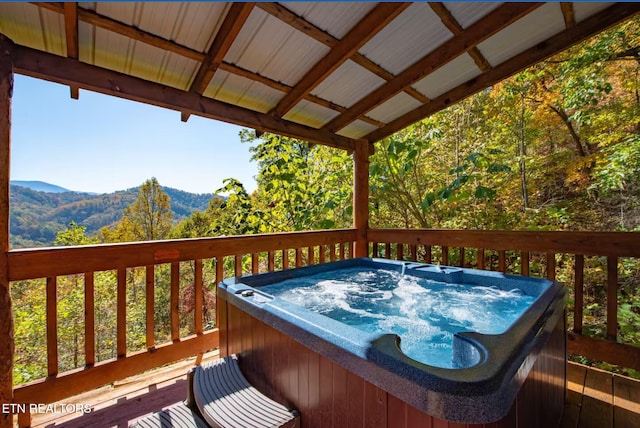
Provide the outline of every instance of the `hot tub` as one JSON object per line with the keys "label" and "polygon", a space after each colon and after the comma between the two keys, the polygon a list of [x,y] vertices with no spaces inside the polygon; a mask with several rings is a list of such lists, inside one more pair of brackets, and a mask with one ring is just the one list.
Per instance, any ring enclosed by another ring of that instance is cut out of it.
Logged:
{"label": "hot tub", "polygon": [[[467,424],[483,424],[499,421],[506,426],[552,426],[561,418],[566,384],[565,290],[559,283],[543,279],[506,275],[501,273],[388,260],[362,258],[224,280],[218,288],[221,354],[237,353],[248,378],[263,392],[301,411],[303,426],[416,427],[448,421]],[[344,280],[344,274],[364,277],[364,285],[356,286]],[[404,326],[395,318],[406,314],[417,317]],[[485,294],[489,296],[487,309],[478,309],[477,302]],[[382,309],[395,302],[396,307],[386,314]],[[500,319],[500,325],[491,325],[490,319]],[[370,306],[369,301],[379,301],[381,306]],[[502,300],[501,306],[492,306],[496,300]],[[349,312],[362,315],[354,320]],[[454,302],[443,310],[442,303]],[[371,324],[362,326],[360,317]],[[419,295],[427,299],[417,304]],[[522,297],[524,305],[514,303]],[[511,318],[502,315],[512,311]]]}

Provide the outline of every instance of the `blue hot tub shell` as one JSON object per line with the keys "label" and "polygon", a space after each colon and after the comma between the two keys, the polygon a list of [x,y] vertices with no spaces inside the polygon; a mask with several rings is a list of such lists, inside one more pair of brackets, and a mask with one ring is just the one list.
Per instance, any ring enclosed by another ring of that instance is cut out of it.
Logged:
{"label": "blue hot tub shell", "polygon": [[[544,279],[508,275],[496,272],[378,259],[359,258],[275,272],[225,279],[218,288],[218,295],[223,300],[400,399],[426,413],[440,419],[465,423],[490,423],[501,419],[509,412],[519,391],[538,355],[560,323],[564,326],[565,288],[556,282]],[[529,295],[537,296],[534,302],[507,331],[498,335],[488,335],[472,332],[456,333],[453,343],[453,359],[458,368],[452,369],[431,366],[412,359],[401,351],[399,337],[394,334],[373,334],[364,332],[261,291],[262,286],[330,270],[358,266],[397,271],[442,282],[470,284],[476,286],[496,286],[505,290],[519,288]]]}

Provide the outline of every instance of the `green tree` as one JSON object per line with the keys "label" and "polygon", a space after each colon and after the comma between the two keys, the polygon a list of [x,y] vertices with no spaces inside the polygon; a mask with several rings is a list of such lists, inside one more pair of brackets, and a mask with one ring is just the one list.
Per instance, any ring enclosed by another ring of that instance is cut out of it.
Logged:
{"label": "green tree", "polygon": [[164,239],[168,237],[172,227],[173,214],[171,210],[170,198],[162,189],[156,178],[152,177],[141,186],[137,199],[130,205],[125,208],[122,219],[112,228],[103,228],[100,233],[105,242],[122,242],[138,240],[143,241]]}

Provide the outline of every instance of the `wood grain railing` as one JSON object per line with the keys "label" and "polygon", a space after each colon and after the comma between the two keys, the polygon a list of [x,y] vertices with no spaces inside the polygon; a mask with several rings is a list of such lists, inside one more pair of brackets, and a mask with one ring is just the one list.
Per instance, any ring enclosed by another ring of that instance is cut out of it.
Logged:
{"label": "wood grain railing", "polygon": [[[572,259],[571,275],[561,279],[573,292],[573,325],[568,337],[568,351],[573,354],[630,368],[640,371],[640,347],[618,342],[618,311],[619,263],[622,258],[640,258],[640,236],[636,233],[612,232],[530,232],[438,230],[404,230],[368,229],[371,256],[477,268],[531,276],[536,275],[554,279],[560,270],[557,264],[559,258],[563,264]],[[583,335],[585,258],[591,256],[598,256],[606,261],[606,279],[603,285],[606,289],[606,339]],[[531,268],[534,264],[537,268],[534,273]]]}
{"label": "wood grain railing", "polygon": [[[356,235],[355,229],[321,231],[194,239],[19,250],[9,251],[9,281],[46,279],[46,378],[14,387],[14,402],[19,403],[51,403],[176,360],[200,354],[219,345],[218,328],[206,328],[203,324],[203,260],[212,260],[215,272],[215,284],[227,276],[240,276],[244,274],[285,269],[351,257]],[[82,278],[84,289],[84,366],[60,373],[58,349],[58,279],[70,275]],[[115,271],[116,309],[116,358],[96,362],[96,319],[95,279],[99,272]],[[135,269],[143,269],[145,274],[146,349],[130,353],[127,347],[127,313],[131,303],[127,301],[127,276]],[[155,291],[159,265],[169,265],[167,282],[170,286],[170,342],[157,344],[154,332]],[[184,261],[193,265],[193,285],[195,298],[192,334],[181,336],[180,325],[179,295],[181,284],[181,265]],[[20,414],[20,425],[29,425],[29,414]]]}
{"label": "wood grain railing", "polygon": [[[44,280],[46,297],[46,378],[14,387],[15,403],[51,403],[178,359],[202,353],[219,345],[218,329],[203,324],[203,263],[210,260],[216,283],[225,277],[285,269],[352,257],[358,234],[355,229],[304,232],[71,247],[19,250],[9,251],[9,281]],[[572,261],[571,278],[561,278],[574,291],[573,326],[568,342],[571,353],[640,370],[640,348],[617,341],[618,287],[618,266],[621,258],[640,258],[640,247],[637,234],[631,233],[392,230],[369,229],[367,234],[371,256],[495,270],[510,273],[556,278],[556,272],[567,272],[567,259]],[[74,369],[61,372],[58,351],[58,293],[59,279],[69,275],[81,278],[84,289],[84,363]],[[583,335],[585,263],[593,255],[606,261],[606,340]],[[115,272],[113,285],[116,295],[115,358],[99,361],[96,357],[96,277],[105,271]],[[146,331],[144,349],[133,352],[127,348],[127,316],[130,304],[127,300],[128,275],[135,269],[144,271]],[[160,271],[167,271],[170,296],[168,305],[170,338],[166,343],[159,343],[154,334],[154,296]],[[181,286],[181,267],[186,261],[192,266],[195,298],[193,324],[186,335],[180,329],[179,291]],[[29,425],[28,416],[21,415],[21,425]]]}

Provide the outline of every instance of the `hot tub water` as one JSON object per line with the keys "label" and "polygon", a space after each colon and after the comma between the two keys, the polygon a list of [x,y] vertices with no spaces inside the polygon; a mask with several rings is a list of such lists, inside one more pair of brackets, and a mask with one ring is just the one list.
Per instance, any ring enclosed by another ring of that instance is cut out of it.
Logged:
{"label": "hot tub water", "polygon": [[537,297],[528,295],[520,289],[504,290],[495,286],[481,286],[441,282],[396,271],[359,267],[334,270],[287,280],[261,287],[262,291],[289,302],[294,303],[369,333],[394,333],[401,337],[401,350],[413,359],[436,367],[453,368],[452,349],[453,336],[458,332],[471,331],[486,334],[500,334],[506,331],[526,310]]}

